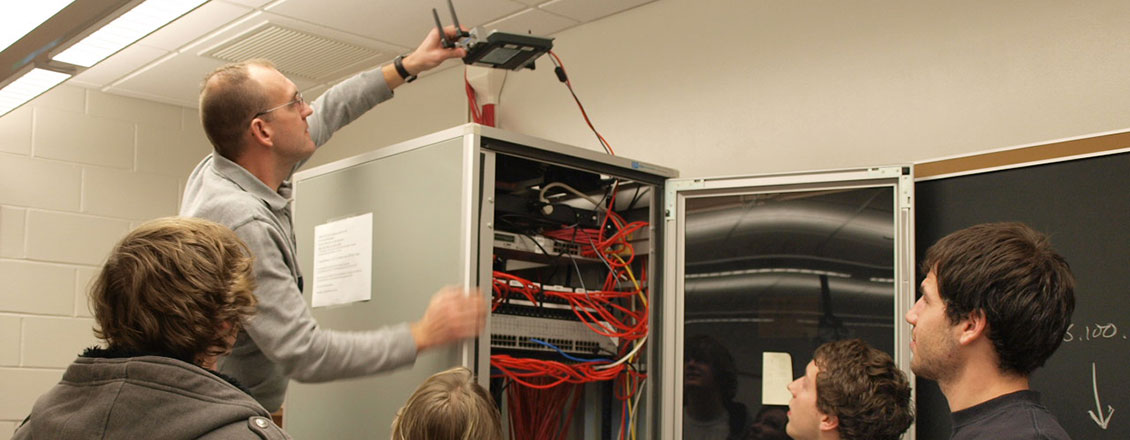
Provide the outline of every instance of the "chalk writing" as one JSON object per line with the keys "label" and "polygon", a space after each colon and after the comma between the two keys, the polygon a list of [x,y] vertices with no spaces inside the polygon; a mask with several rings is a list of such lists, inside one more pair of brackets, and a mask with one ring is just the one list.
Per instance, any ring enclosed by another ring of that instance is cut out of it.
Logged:
{"label": "chalk writing", "polygon": [[1111,339],[1128,340],[1127,335],[1123,334],[1119,334],[1116,324],[1110,322],[1106,323],[1095,323],[1082,326],[1082,328],[1077,328],[1076,324],[1070,324],[1063,338],[1063,342],[1074,342],[1072,341],[1082,342],[1098,340],[1107,340]]}
{"label": "chalk writing", "polygon": [[1115,409],[1111,406],[1107,404],[1107,412],[1104,412],[1100,401],[1097,380],[1096,366],[1094,362],[1092,362],[1092,381],[1097,413],[1094,411],[1088,411],[1088,413],[1092,419],[1101,429],[1106,430],[1113,415]]}

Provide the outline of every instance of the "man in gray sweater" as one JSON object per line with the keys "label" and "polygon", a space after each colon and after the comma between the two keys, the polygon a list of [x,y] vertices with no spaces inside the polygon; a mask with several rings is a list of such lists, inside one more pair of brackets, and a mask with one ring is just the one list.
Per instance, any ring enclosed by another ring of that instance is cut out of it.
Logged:
{"label": "man in gray sweater", "polygon": [[[241,331],[231,354],[220,361],[218,370],[239,380],[266,409],[275,412],[281,407],[290,378],[305,382],[319,382],[368,375],[412,364],[420,351],[478,335],[485,325],[486,305],[480,293],[449,287],[437,292],[421,320],[364,332],[340,332],[318,326],[302,296],[303,278],[298,266],[291,213],[292,173],[338,130],[393,94],[391,90],[447,59],[465,56],[464,48],[442,48],[437,28],[432,30],[416,51],[382,67],[356,75],[331,88],[311,104],[304,100],[294,83],[281,74],[268,60],[255,60],[220,67],[206,78],[200,99],[202,124],[215,150],[198,165],[187,181],[180,214],[209,219],[230,227],[250,248],[255,257],[255,271],[259,312]],[[455,28],[447,27],[446,34],[455,36]]]}

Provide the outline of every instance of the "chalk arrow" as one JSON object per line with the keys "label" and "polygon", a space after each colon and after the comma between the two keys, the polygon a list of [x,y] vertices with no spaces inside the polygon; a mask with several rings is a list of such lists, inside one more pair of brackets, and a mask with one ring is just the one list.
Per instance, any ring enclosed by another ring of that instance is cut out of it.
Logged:
{"label": "chalk arrow", "polygon": [[1101,403],[1100,403],[1097,384],[1096,371],[1095,363],[1093,361],[1092,366],[1092,381],[1095,398],[1097,415],[1095,411],[1088,411],[1089,414],[1093,421],[1097,424],[1104,430],[1106,430],[1115,409],[1108,404],[1107,408],[1110,412],[1104,416]]}

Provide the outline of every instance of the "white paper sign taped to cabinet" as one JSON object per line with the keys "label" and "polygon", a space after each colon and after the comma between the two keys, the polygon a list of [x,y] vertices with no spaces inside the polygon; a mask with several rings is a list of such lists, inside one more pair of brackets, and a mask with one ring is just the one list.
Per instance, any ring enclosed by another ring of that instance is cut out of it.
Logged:
{"label": "white paper sign taped to cabinet", "polygon": [[361,215],[333,221],[314,227],[314,248],[312,307],[322,307],[370,300],[372,280],[372,212]]}
{"label": "white paper sign taped to cabinet", "polygon": [[763,352],[762,391],[762,405],[787,405],[791,399],[791,395],[787,388],[788,384],[792,382],[792,362],[790,353],[774,352]]}

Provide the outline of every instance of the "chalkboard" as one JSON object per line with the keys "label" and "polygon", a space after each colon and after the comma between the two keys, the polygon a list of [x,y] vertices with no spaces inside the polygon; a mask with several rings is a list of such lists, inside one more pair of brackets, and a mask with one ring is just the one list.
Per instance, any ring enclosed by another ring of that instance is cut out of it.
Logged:
{"label": "chalkboard", "polygon": [[[1021,221],[1051,236],[1052,245],[1065,257],[1077,279],[1076,306],[1071,327],[1058,351],[1032,376],[1032,388],[1041,393],[1043,401],[1074,439],[1130,439],[1130,388],[1123,384],[1130,376],[1130,196],[1130,152],[916,182],[916,242],[919,262],[928,246],[949,233],[980,222]],[[948,407],[934,381],[918,380],[918,438],[923,440],[948,439],[951,430]]]}

